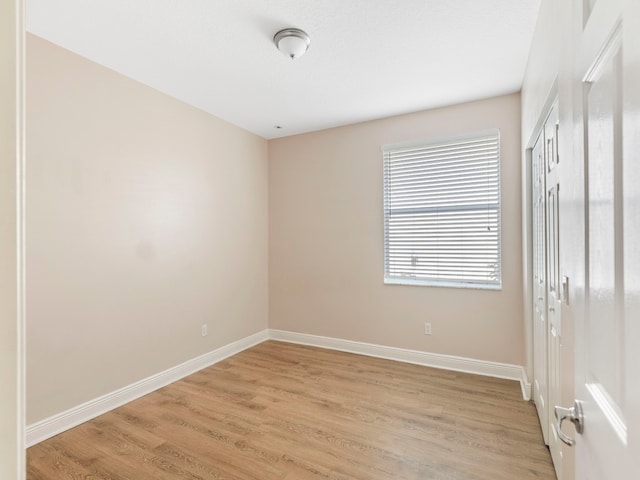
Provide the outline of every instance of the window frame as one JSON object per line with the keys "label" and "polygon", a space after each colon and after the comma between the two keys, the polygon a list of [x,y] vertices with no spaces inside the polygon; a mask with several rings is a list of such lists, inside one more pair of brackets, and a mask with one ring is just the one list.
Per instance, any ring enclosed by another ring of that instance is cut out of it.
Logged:
{"label": "window frame", "polygon": [[[472,132],[454,136],[434,138],[426,140],[387,144],[381,146],[383,175],[383,256],[384,284],[395,285],[465,288],[485,290],[502,290],[502,281],[504,266],[502,251],[502,184],[501,165],[502,161],[501,148],[501,134],[498,128]],[[426,148],[442,146],[452,143],[471,140],[480,140],[489,137],[495,137],[497,144],[497,239],[498,276],[497,281],[493,282],[460,279],[414,278],[389,275],[389,243],[388,239],[389,233],[388,216],[387,171],[387,157],[391,153],[406,149],[419,148]]]}

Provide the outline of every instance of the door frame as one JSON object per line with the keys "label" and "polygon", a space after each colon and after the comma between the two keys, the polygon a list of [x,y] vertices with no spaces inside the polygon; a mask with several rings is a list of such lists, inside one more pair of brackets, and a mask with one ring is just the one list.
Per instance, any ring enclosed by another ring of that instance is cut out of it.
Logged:
{"label": "door frame", "polygon": [[0,382],[2,386],[0,393],[0,429],[3,433],[0,443],[0,477],[21,480],[25,479],[25,333],[24,240],[24,179],[25,157],[24,88],[25,50],[25,0],[0,0],[0,69],[8,74],[0,76],[0,98],[5,107],[0,112],[0,169],[2,173],[2,181],[0,185],[0,224],[4,228],[0,233],[0,255],[3,267],[0,271],[0,320],[3,332],[0,344]]}
{"label": "door frame", "polygon": [[524,306],[525,338],[525,367],[529,397],[531,393],[531,381],[533,377],[533,317],[531,308],[533,304],[533,287],[531,279],[533,278],[533,225],[532,212],[533,208],[532,197],[532,154],[535,143],[554,105],[558,100],[558,78],[556,77],[553,82],[539,115],[532,135],[523,145],[524,167],[521,172],[522,182],[522,228],[524,292],[523,290]]}

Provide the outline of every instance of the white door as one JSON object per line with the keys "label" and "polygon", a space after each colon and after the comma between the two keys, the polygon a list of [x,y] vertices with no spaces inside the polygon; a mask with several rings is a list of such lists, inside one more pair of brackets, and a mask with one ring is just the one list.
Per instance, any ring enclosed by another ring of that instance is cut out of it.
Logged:
{"label": "white door", "polygon": [[539,417],[545,443],[548,444],[549,407],[547,385],[548,352],[547,347],[548,335],[546,307],[547,288],[546,275],[546,191],[545,186],[546,168],[544,138],[544,128],[538,137],[532,151],[532,179],[533,233],[533,363],[533,398]]}
{"label": "white door", "polygon": [[575,128],[583,131],[585,178],[585,262],[584,315],[575,318],[575,391],[584,413],[584,429],[581,435],[565,425],[564,432],[576,439],[576,480],[640,479],[640,96],[640,0],[591,0],[573,2],[577,9],[584,9],[584,29],[578,37],[575,85],[582,97],[582,114],[577,115]]}
{"label": "white door", "polygon": [[[549,405],[558,405],[560,400],[560,388],[561,384],[560,373],[561,329],[561,303],[562,299],[561,290],[560,265],[560,197],[558,140],[559,126],[558,108],[557,103],[551,111],[544,127],[546,171],[545,187],[546,191],[546,217],[547,279],[546,299],[547,305],[547,346],[548,354],[547,361],[548,371],[547,388]],[[556,431],[549,427],[548,444],[558,479],[561,480],[562,472],[562,447]],[[549,413],[547,421],[553,423],[553,416]]]}

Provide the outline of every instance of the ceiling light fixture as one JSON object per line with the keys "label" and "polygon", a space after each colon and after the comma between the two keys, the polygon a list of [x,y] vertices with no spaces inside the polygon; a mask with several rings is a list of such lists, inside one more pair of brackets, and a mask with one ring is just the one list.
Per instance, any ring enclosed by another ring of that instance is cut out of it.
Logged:
{"label": "ceiling light fixture", "polygon": [[273,40],[278,49],[283,53],[292,59],[298,58],[306,52],[310,44],[310,38],[307,33],[302,30],[295,28],[288,28],[278,31],[274,36]]}

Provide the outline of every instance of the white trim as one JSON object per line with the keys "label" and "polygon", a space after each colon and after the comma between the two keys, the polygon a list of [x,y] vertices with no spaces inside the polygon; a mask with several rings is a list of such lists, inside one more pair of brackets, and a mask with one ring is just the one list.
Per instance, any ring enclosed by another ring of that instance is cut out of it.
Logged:
{"label": "white trim", "polygon": [[[524,135],[531,133],[528,141],[524,147],[521,160],[522,218],[522,248],[523,254],[522,258],[523,300],[523,313],[525,341],[525,372],[527,376],[533,377],[533,318],[532,314],[533,298],[532,274],[533,270],[533,252],[532,240],[533,236],[532,205],[532,194],[531,187],[532,179],[531,164],[532,160],[531,155],[537,139],[543,128],[547,119],[558,100],[558,77],[556,76],[552,83],[541,111],[542,112],[531,132],[522,131],[521,136],[524,141]],[[529,392],[531,392],[531,386],[529,382]]]}
{"label": "white trim", "polygon": [[27,448],[60,433],[143,396],[169,384],[262,342],[269,338],[268,330],[264,330],[224,346],[178,365],[107,394],[28,426],[26,430],[26,444]]}
{"label": "white trim", "polygon": [[26,215],[25,203],[26,181],[26,12],[26,0],[15,0],[16,50],[16,137],[17,153],[16,191],[17,257],[17,361],[16,377],[17,381],[17,436],[15,440],[17,447],[17,479],[22,480],[26,478],[26,450],[20,447],[25,443],[26,433],[26,286],[26,237],[25,233]]}
{"label": "white trim", "polygon": [[410,278],[392,277],[384,276],[384,285],[400,285],[423,286],[435,287],[454,288],[462,288],[486,290],[493,290],[502,291],[502,285],[501,281],[496,284],[476,282],[478,283],[459,281],[441,281],[433,279],[420,279]]}
{"label": "white trim", "polygon": [[525,367],[521,367],[521,376],[519,380],[520,382],[523,398],[524,400],[529,401],[531,400],[532,386],[528,378]]}
{"label": "white trim", "polygon": [[224,346],[154,375],[30,425],[26,428],[26,444],[27,448],[145,395],[269,339],[274,340],[360,354],[380,358],[455,371],[520,381],[524,400],[530,400],[531,385],[528,383],[526,374],[522,366],[477,360],[473,359],[411,350],[280,330],[267,329]]}
{"label": "white trim", "polygon": [[523,398],[529,401],[531,388],[528,382],[524,368],[517,365],[485,361],[468,358],[405,349],[353,341],[287,331],[270,329],[269,338],[273,340],[299,344],[359,354],[436,368],[513,380],[520,382]]}

